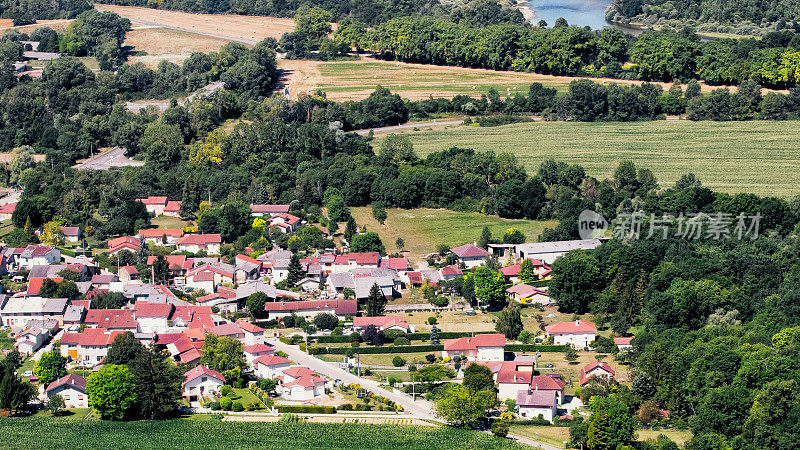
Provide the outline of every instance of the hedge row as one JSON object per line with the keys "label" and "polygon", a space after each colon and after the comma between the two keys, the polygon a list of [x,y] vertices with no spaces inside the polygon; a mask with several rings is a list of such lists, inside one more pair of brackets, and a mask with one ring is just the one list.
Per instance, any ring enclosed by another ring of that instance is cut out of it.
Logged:
{"label": "hedge row", "polygon": [[304,413],[327,414],[335,414],[337,409],[333,406],[322,406],[300,405],[276,405],[276,408],[279,413]]}
{"label": "hedge row", "polygon": [[320,336],[313,336],[310,338],[315,340],[319,343],[347,343],[351,342],[350,335],[324,335]]}
{"label": "hedge row", "polygon": [[561,352],[565,352],[567,349],[567,347],[563,345],[547,345],[525,344],[507,344],[504,348],[505,351],[514,352],[532,352],[537,351],[545,353],[555,352],[556,353]]}
{"label": "hedge row", "polygon": [[428,352],[443,351],[444,345],[415,345],[413,346],[397,346],[375,347],[361,347],[357,348],[349,347],[318,347],[309,349],[309,353],[314,354],[346,354],[350,351],[361,354],[374,354],[405,353]]}

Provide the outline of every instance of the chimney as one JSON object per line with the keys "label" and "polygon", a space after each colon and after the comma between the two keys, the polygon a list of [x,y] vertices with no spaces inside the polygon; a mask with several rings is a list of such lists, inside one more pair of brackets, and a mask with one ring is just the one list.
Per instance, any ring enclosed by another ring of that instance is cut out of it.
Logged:
{"label": "chimney", "polygon": [[581,321],[577,320],[575,322],[575,326],[577,327],[579,326],[579,322]]}

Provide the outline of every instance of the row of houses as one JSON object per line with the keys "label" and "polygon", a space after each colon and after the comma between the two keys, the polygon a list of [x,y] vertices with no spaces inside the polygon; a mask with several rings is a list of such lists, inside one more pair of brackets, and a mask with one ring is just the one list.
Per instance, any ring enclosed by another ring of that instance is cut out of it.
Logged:
{"label": "row of houses", "polygon": [[[136,200],[144,204],[148,212],[154,216],[162,216],[180,217],[180,210],[182,205],[182,201],[170,200],[168,196],[150,196]],[[272,204],[250,204],[251,217],[271,217],[281,215],[288,215],[290,210],[290,205]]]}

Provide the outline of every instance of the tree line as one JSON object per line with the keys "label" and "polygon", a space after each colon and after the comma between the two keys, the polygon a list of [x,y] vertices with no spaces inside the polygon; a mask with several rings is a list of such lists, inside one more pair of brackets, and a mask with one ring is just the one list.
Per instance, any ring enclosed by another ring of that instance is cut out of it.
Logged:
{"label": "tree line", "polygon": [[36,20],[55,19],[72,19],[81,13],[92,9],[90,2],[83,0],[59,0],[53,1],[31,0],[3,0],[0,4],[0,18],[7,19],[13,19],[13,25],[17,26],[31,24],[36,22]]}
{"label": "tree line", "polygon": [[721,39],[705,42],[692,30],[670,31],[647,31],[638,37],[630,36],[610,27],[595,31],[562,23],[551,28],[538,27],[527,24],[505,24],[477,27],[432,17],[411,16],[396,18],[374,27],[353,21],[343,22],[336,32],[349,46],[374,52],[380,58],[419,63],[573,76],[590,76],[670,82],[676,79],[684,81],[691,79],[703,80],[709,84],[739,84],[750,79],[764,86],[782,88],[794,86],[798,80],[800,57],[800,37],[792,30],[771,32],[759,39]]}

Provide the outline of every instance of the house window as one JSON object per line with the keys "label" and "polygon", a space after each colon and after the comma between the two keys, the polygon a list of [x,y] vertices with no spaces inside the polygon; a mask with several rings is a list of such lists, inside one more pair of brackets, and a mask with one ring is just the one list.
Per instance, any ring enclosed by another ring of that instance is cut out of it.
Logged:
{"label": "house window", "polygon": [[70,400],[70,396],[68,395],[64,395],[64,399],[65,401],[69,401]]}
{"label": "house window", "polygon": [[205,382],[207,381],[207,377],[202,377],[201,382]]}

